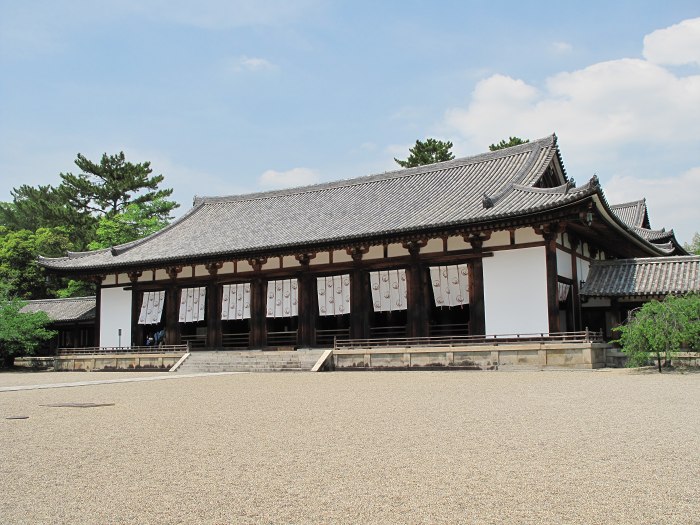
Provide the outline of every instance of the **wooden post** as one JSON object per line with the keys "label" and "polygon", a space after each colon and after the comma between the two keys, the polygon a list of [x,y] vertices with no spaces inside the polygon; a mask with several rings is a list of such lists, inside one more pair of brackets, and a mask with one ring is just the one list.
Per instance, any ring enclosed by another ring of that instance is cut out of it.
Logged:
{"label": "wooden post", "polygon": [[579,290],[578,265],[577,249],[580,241],[569,233],[569,241],[572,252],[571,254],[572,276],[572,283],[571,294],[573,314],[573,331],[580,331],[582,326],[581,305]]}
{"label": "wooden post", "polygon": [[363,269],[362,256],[368,251],[368,247],[354,247],[346,251],[353,259],[354,268],[351,272],[351,291],[350,336],[353,339],[365,339],[369,338],[369,315],[372,310],[371,297],[371,293],[367,271]]}
{"label": "wooden post", "polygon": [[95,314],[94,335],[94,339],[93,343],[95,347],[100,347],[100,338],[101,300],[101,284],[102,280],[99,276],[95,279],[96,287],[96,307]]}
{"label": "wooden post", "polygon": [[558,274],[556,250],[556,245],[559,229],[552,225],[544,231],[546,271],[547,289],[548,317],[549,329],[549,333],[560,332],[559,302],[558,299]]}
{"label": "wooden post", "polygon": [[469,284],[469,331],[470,335],[486,335],[483,266],[483,259],[481,256],[483,249],[483,242],[489,238],[490,234],[480,235],[476,234],[465,237],[465,241],[469,242],[474,252],[478,256],[470,261],[469,266],[469,276],[468,280]]}
{"label": "wooden post", "polygon": [[302,266],[302,271],[299,277],[299,310],[298,343],[300,347],[310,347],[315,346],[316,342],[317,297],[315,291],[315,280],[309,271],[309,263],[314,254],[302,254],[295,256]]}
{"label": "wooden post", "polygon": [[206,290],[206,312],[207,334],[207,347],[212,348],[222,348],[222,331],[221,308],[222,299],[221,292],[221,288],[218,284],[217,279],[218,270],[223,266],[223,262],[215,262],[204,265],[212,279],[207,283]]}
{"label": "wooden post", "polygon": [[266,295],[265,282],[260,274],[262,266],[268,260],[265,258],[258,258],[248,260],[256,274],[251,283],[251,308],[250,331],[250,348],[255,349],[262,349],[267,345],[266,306]]}
{"label": "wooden post", "polygon": [[426,337],[428,334],[428,321],[427,302],[424,290],[425,271],[423,266],[420,261],[420,249],[428,243],[424,240],[405,242],[404,247],[408,249],[411,259],[407,274],[407,285],[408,331],[409,337]]}
{"label": "wooden post", "polygon": [[165,341],[167,345],[171,345],[180,344],[180,334],[179,311],[180,298],[179,296],[180,290],[176,283],[171,283],[166,287],[165,320]]}
{"label": "wooden post", "polygon": [[206,287],[206,311],[207,333],[207,346],[210,348],[220,348],[222,344],[221,295],[221,288],[215,280],[208,283]]}
{"label": "wooden post", "polygon": [[144,293],[132,287],[132,302],[131,342],[131,346],[139,346],[145,344],[145,340],[144,327],[138,323],[140,312],[143,294]]}

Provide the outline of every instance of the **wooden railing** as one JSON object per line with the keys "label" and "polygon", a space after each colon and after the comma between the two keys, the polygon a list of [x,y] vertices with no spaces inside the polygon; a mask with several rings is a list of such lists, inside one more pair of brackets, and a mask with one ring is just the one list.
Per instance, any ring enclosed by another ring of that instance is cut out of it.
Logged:
{"label": "wooden railing", "polygon": [[297,343],[297,331],[296,330],[292,331],[267,332],[267,345],[272,347],[277,346],[295,346]]}
{"label": "wooden railing", "polygon": [[247,348],[249,345],[249,333],[222,333],[222,346],[225,348]]}
{"label": "wooden railing", "polygon": [[469,335],[469,323],[460,323],[458,324],[435,324],[429,326],[429,332],[431,337],[465,336]]}
{"label": "wooden railing", "polygon": [[459,336],[431,337],[392,337],[361,339],[337,339],[334,346],[338,349],[347,348],[394,347],[442,346],[446,347],[470,345],[495,345],[511,343],[540,342],[604,342],[603,332],[586,331],[576,332],[539,333],[533,334],[506,334]]}
{"label": "wooden railing", "polygon": [[405,338],[406,334],[406,326],[385,326],[383,327],[370,327],[370,333],[371,339],[392,338]]}
{"label": "wooden railing", "polygon": [[96,347],[74,348],[59,348],[55,351],[57,356],[72,355],[93,355],[116,354],[130,354],[134,353],[145,354],[150,353],[154,354],[161,353],[184,353],[189,350],[189,346],[185,343],[180,345],[139,346],[123,347]]}
{"label": "wooden railing", "polygon": [[192,349],[205,348],[207,345],[207,335],[181,335],[180,339],[183,343],[188,345]]}
{"label": "wooden railing", "polygon": [[324,330],[316,329],[316,344],[319,346],[333,346],[335,339],[349,339],[350,332],[349,328],[342,328],[340,329],[328,329]]}

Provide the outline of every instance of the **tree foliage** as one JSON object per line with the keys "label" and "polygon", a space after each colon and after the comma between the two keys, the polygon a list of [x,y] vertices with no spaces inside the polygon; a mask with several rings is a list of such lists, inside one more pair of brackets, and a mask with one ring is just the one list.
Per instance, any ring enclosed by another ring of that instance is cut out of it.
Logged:
{"label": "tree foliage", "polygon": [[657,360],[660,372],[662,356],[666,365],[670,366],[673,355],[683,347],[693,350],[700,350],[700,294],[688,294],[684,296],[669,295],[662,301],[651,301],[632,313],[626,324],[613,329],[621,334],[617,340],[628,357],[628,366],[641,366],[649,364],[655,356]]}
{"label": "tree foliage", "polygon": [[167,225],[168,221],[162,218],[156,210],[161,208],[160,198],[150,203],[139,204],[131,203],[122,212],[115,215],[104,215],[100,218],[96,232],[96,240],[88,245],[91,250],[120,245],[146,236],[159,230]]}
{"label": "tree foliage", "polygon": [[691,242],[684,244],[684,248],[688,253],[700,255],[700,233],[696,232],[693,236]]}
{"label": "tree foliage", "polygon": [[8,288],[9,295],[27,299],[32,298],[36,299],[54,297],[58,288],[62,287],[63,283],[59,280],[51,280],[47,278],[44,268],[38,265],[37,261],[38,255],[53,256],[62,256],[73,247],[65,228],[39,228],[35,231],[26,230],[10,231],[0,226],[0,278]]}
{"label": "tree foliage", "polygon": [[127,162],[124,153],[114,155],[103,155],[99,163],[94,163],[79,153],[75,162],[82,172],[77,175],[60,173],[62,182],[56,187],[50,185],[33,187],[26,184],[12,190],[13,202],[0,203],[0,282],[5,281],[12,296],[35,299],[94,294],[94,285],[52,276],[48,279],[43,268],[36,263],[37,255],[52,257],[64,256],[67,251],[78,251],[121,244],[149,234],[165,226],[172,218],[170,214],[179,204],[167,198],[172,194],[173,189],[159,189],[159,185],[165,178],[161,175],[152,176],[150,162],[136,163]]}
{"label": "tree foliage", "polygon": [[139,204],[158,203],[158,207],[152,207],[151,211],[164,219],[171,219],[170,212],[179,205],[175,202],[166,199],[172,194],[173,189],[158,189],[158,185],[164,180],[163,175],[151,176],[152,170],[149,162],[133,163],[126,161],[124,151],[116,155],[103,154],[99,164],[93,162],[78,153],[75,163],[83,172],[76,175],[68,173],[61,173],[65,194],[71,204],[78,210],[91,212],[99,216],[105,215],[112,216],[119,214],[131,203]]}
{"label": "tree foliage", "polygon": [[20,312],[26,302],[16,298],[10,298],[4,293],[0,293],[0,365],[5,366],[12,366],[15,357],[26,355],[32,355],[43,341],[48,340],[55,336],[55,332],[45,327],[51,321],[45,312],[27,313]]}
{"label": "tree foliage", "polygon": [[503,149],[522,144],[528,143],[530,139],[522,139],[516,136],[512,136],[507,140],[509,141],[503,140],[495,144],[491,144],[489,147],[489,151],[495,151]]}
{"label": "tree foliage", "polygon": [[446,161],[454,159],[454,155],[450,151],[453,146],[453,142],[447,141],[445,142],[431,138],[429,138],[424,141],[416,140],[415,146],[409,149],[410,156],[405,160],[394,159],[400,166],[406,168]]}
{"label": "tree foliage", "polygon": [[73,250],[83,250],[94,236],[96,218],[90,214],[82,213],[70,205],[66,193],[67,189],[63,186],[55,188],[50,185],[33,187],[26,184],[12,190],[13,203],[0,203],[0,224],[13,231],[28,230],[35,230],[39,228],[64,228],[73,244]]}

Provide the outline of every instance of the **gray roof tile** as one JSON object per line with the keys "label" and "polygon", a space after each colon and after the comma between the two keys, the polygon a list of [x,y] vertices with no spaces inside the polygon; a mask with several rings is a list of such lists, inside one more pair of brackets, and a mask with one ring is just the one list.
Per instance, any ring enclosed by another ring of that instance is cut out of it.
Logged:
{"label": "gray roof tile", "polygon": [[[164,264],[206,258],[246,256],[255,253],[331,243],[353,242],[373,237],[414,232],[512,217],[566,204],[601,191],[596,182],[572,189],[570,182],[562,179],[559,188],[540,189],[535,187],[555,158],[561,163],[555,135],[528,143],[485,154],[380,174],[284,190],[225,197],[198,197],[188,212],[163,230],[143,239],[109,249],[82,253],[69,253],[68,257],[53,259],[40,258],[40,263],[50,269],[80,272]],[[494,205],[485,208],[485,199]]]}
{"label": "gray roof tile", "polygon": [[700,256],[671,256],[667,257],[626,259],[605,261],[594,261],[591,265],[587,280],[581,290],[582,295],[597,297],[629,297],[662,296],[673,293],[700,292]]}
{"label": "gray roof tile", "polygon": [[96,298],[92,296],[90,297],[85,297],[54,299],[31,300],[22,308],[22,312],[28,313],[33,312],[43,311],[54,321],[60,322],[89,320],[95,318],[96,302]]}

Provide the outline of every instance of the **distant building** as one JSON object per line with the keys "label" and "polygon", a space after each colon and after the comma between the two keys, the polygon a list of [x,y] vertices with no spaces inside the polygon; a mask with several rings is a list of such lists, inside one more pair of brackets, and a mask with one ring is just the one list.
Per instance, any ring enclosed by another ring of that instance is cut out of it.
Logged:
{"label": "distant building", "polygon": [[33,312],[44,311],[52,321],[48,328],[57,331],[57,335],[52,339],[44,344],[39,353],[47,355],[52,353],[58,348],[80,348],[93,346],[95,342],[96,297],[92,296],[75,298],[31,300],[23,307],[22,312]]}
{"label": "distant building", "polygon": [[144,239],[107,249],[39,261],[52,272],[97,282],[96,345],[117,346],[120,331],[122,344],[143,345],[146,338],[164,329],[167,343],[217,348],[313,347],[331,345],[334,338],[417,337],[437,335],[543,333],[608,328],[594,301],[582,302],[581,285],[588,280],[590,265],[615,259],[685,255],[671,231],[652,230],[644,201],[610,207],[596,177],[578,187],[566,174],[555,135],[528,143],[476,156],[370,176],[284,190],[227,197],[196,198],[192,209],[166,228]]}

